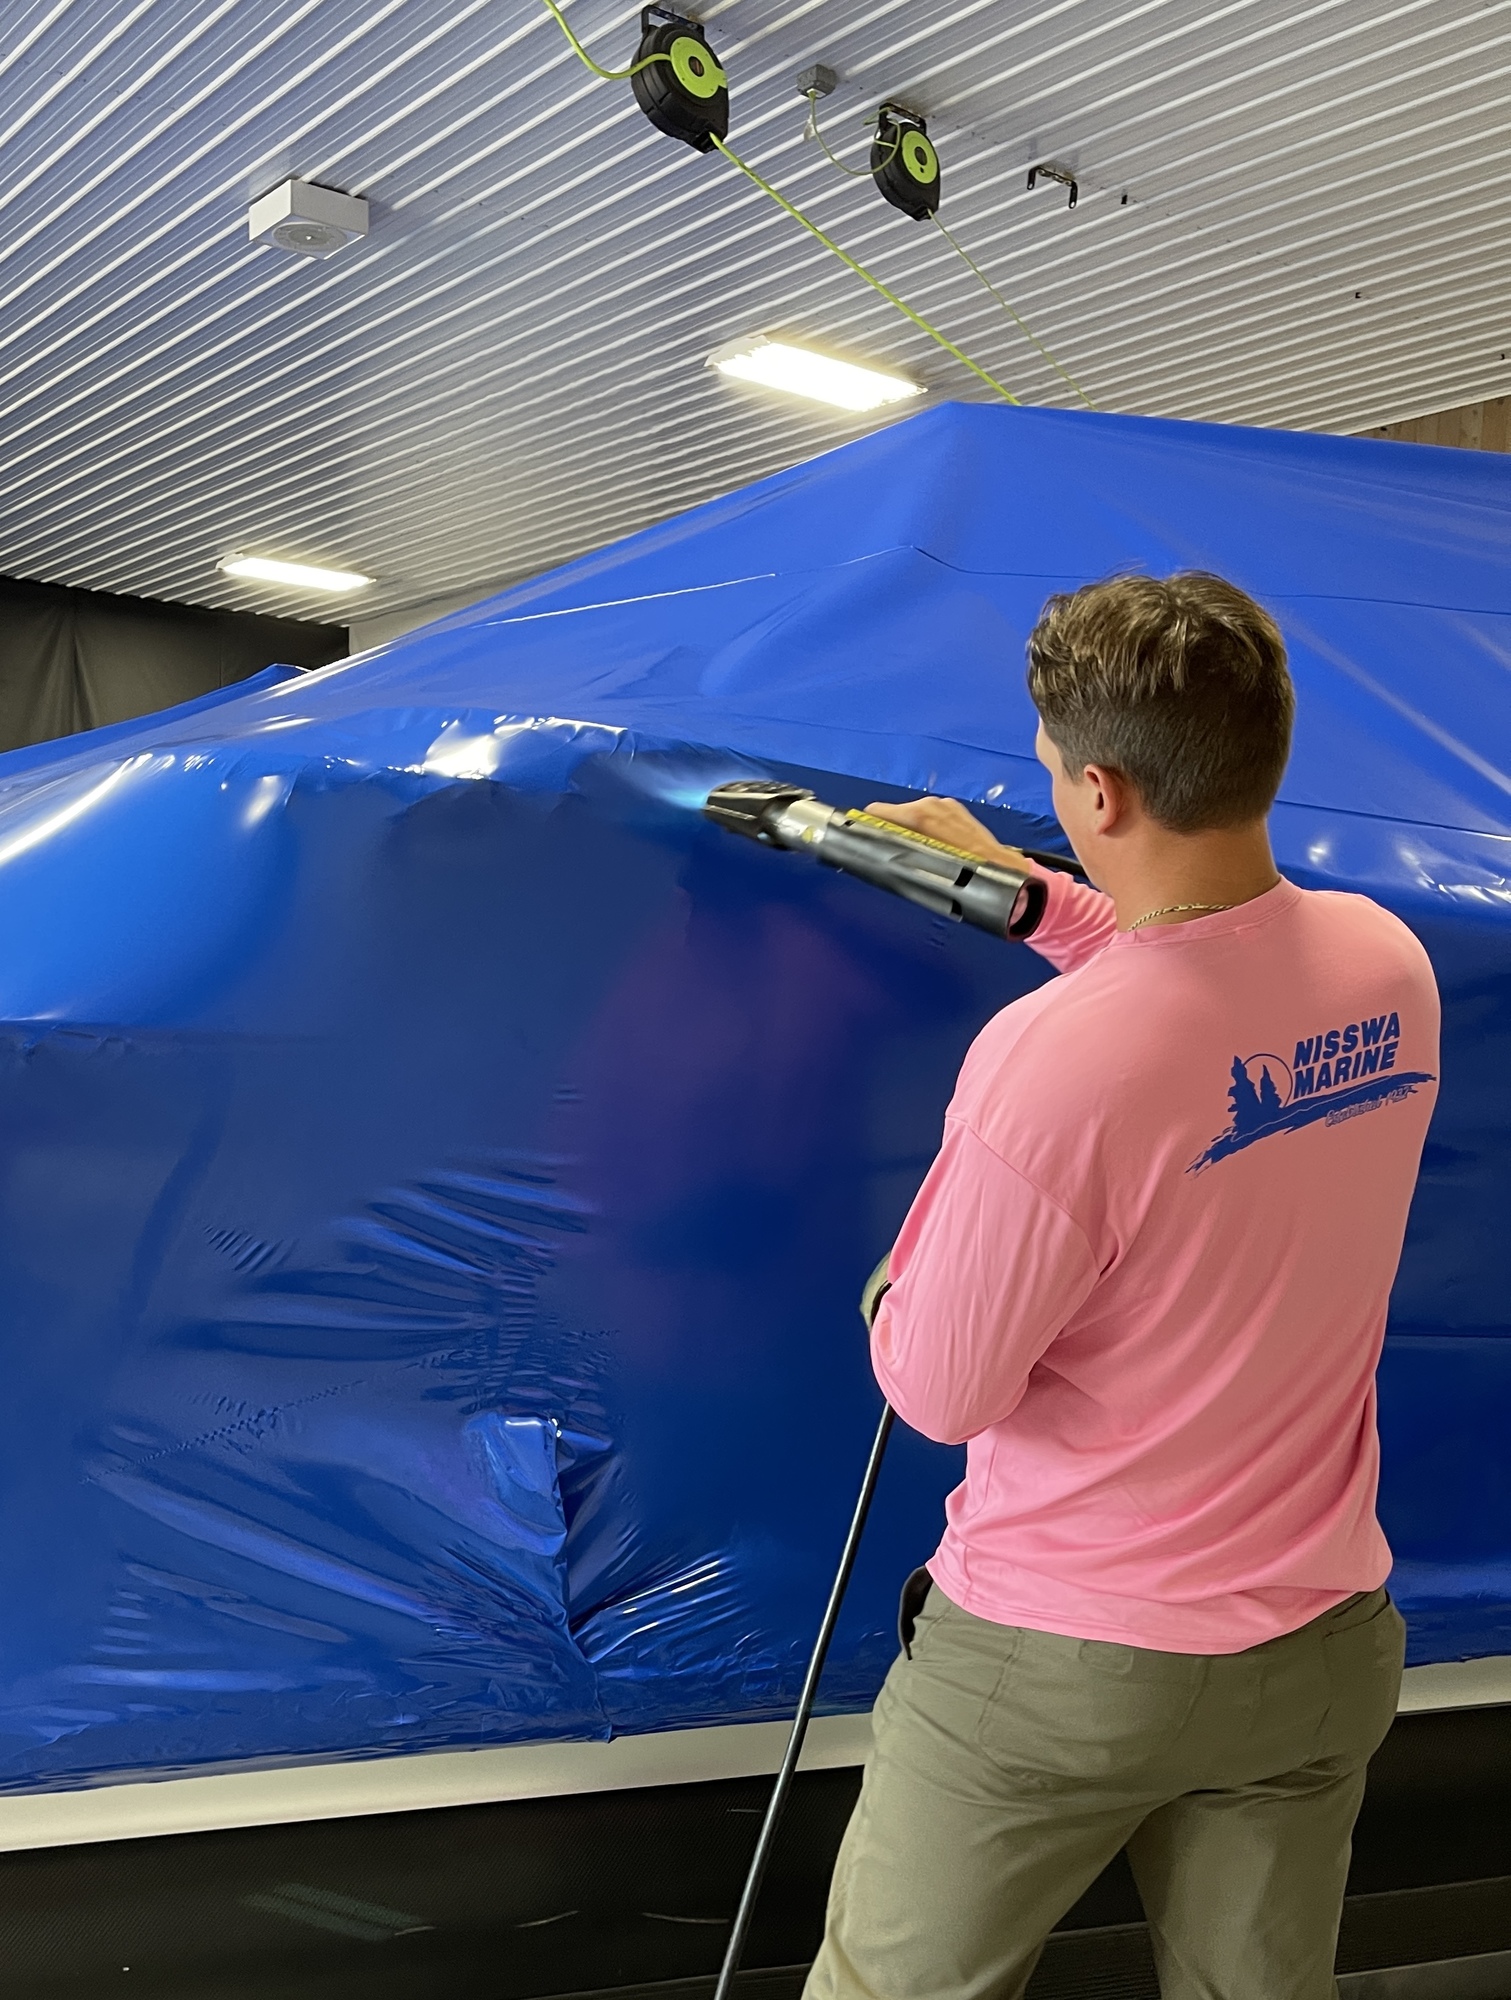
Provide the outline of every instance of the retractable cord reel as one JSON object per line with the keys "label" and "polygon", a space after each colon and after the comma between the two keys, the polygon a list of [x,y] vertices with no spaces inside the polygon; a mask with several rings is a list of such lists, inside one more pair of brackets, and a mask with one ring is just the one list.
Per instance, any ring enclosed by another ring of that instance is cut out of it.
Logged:
{"label": "retractable cord reel", "polygon": [[[652,5],[641,10],[641,36],[631,73],[632,90],[642,111],[659,131],[705,154],[728,136],[730,108],[727,76],[712,49],[701,24],[663,7]],[[892,102],[880,106],[869,162],[874,183],[888,203],[916,220],[928,220],[939,208],[942,182],[939,159],[922,116]]]}
{"label": "retractable cord reel", "polygon": [[658,130],[704,154],[714,150],[715,140],[727,138],[730,108],[727,78],[700,25],[659,6],[646,6],[641,13],[641,38],[630,83],[640,108]]}
{"label": "retractable cord reel", "polygon": [[939,209],[942,184],[940,164],[923,117],[889,102],[879,108],[869,164],[877,190],[893,206],[916,220],[929,220]]}

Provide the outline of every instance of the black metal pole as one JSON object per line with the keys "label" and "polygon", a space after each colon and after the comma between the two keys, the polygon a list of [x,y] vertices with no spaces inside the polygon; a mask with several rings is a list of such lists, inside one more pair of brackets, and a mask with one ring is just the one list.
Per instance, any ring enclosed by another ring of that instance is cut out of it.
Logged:
{"label": "black metal pole", "polygon": [[895,1416],[889,1404],[883,1409],[838,1567],[801,1690],[788,1742],[773,1788],[734,1921],[715,1990],[714,2000],[728,2000],[804,1743],[826,1657],[853,1568]]}

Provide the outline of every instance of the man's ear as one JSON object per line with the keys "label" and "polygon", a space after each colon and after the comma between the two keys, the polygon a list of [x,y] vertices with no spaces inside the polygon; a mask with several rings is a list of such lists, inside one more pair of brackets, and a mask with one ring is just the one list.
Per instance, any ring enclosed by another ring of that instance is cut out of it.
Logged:
{"label": "man's ear", "polygon": [[1122,774],[1109,767],[1087,765],[1082,772],[1083,781],[1091,786],[1095,795],[1092,804],[1097,832],[1109,834],[1126,821],[1132,798],[1131,789]]}

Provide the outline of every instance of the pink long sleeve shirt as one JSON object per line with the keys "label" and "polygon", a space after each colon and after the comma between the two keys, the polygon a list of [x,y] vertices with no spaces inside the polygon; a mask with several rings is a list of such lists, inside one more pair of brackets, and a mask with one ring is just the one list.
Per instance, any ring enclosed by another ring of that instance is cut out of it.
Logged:
{"label": "pink long sleeve shirt", "polygon": [[1425,951],[1401,922],[1360,895],[1305,892],[1286,882],[1234,910],[1171,926],[1117,933],[1110,900],[1058,874],[1035,946],[1063,974],[994,1017],[970,1049],[945,1121],[944,1143],[899,1235],[872,1346],[877,1379],[904,1421],[933,1439],[968,1444],[966,1479],[949,1498],[947,1533],[929,1569],[947,1597],[995,1622],[1179,1653],[1232,1653],[1282,1634],[1387,1577],[1391,1556],[1376,1517],[1375,1367],[1438,1072],[1438,995]]}

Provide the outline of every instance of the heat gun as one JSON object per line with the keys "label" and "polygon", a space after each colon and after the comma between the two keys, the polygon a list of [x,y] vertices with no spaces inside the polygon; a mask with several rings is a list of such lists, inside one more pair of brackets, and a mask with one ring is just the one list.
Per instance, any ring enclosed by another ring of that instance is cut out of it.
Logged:
{"label": "heat gun", "polygon": [[900,896],[940,916],[970,924],[1000,938],[1028,939],[1039,925],[1048,899],[1045,884],[1036,874],[979,857],[860,810],[830,807],[805,788],[766,780],[729,782],[710,791],[703,812],[718,825],[766,844],[810,854],[821,862]]}

